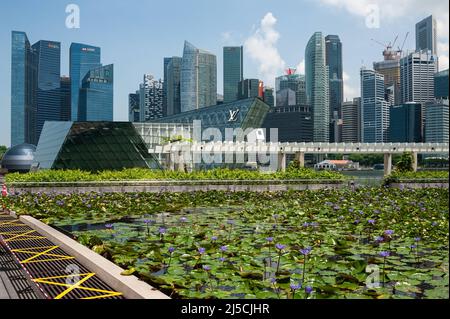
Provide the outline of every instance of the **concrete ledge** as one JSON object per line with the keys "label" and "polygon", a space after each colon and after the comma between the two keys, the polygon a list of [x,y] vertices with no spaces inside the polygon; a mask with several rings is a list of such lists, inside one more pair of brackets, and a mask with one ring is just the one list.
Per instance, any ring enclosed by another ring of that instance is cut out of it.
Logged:
{"label": "concrete ledge", "polygon": [[20,220],[24,223],[48,238],[51,241],[58,245],[69,254],[75,257],[77,260],[91,271],[97,273],[95,274],[112,288],[123,293],[124,297],[128,299],[170,299],[168,296],[134,276],[122,276],[121,274],[124,270],[110,261],[61,233],[49,226],[30,216],[21,216]]}
{"label": "concrete ledge", "polygon": [[396,188],[411,188],[415,189],[428,188],[449,188],[449,182],[422,182],[400,181],[398,182],[390,182],[388,183],[389,187]]}

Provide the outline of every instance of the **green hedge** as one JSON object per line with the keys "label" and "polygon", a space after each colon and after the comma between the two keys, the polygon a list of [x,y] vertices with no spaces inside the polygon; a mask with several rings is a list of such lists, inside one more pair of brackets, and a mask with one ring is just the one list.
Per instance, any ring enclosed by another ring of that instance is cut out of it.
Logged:
{"label": "green hedge", "polygon": [[395,171],[385,179],[387,180],[385,181],[392,182],[396,182],[404,180],[423,180],[444,179],[448,179],[449,177],[449,172],[447,171],[419,171],[415,172],[411,171]]}
{"label": "green hedge", "polygon": [[340,180],[346,178],[341,174],[336,172],[326,171],[317,171],[310,169],[303,168],[299,169],[290,169],[285,172],[263,173],[257,171],[253,171],[234,169],[215,169],[188,173],[173,171],[150,170],[146,169],[135,168],[133,169],[126,169],[119,171],[105,171],[94,173],[78,170],[44,170],[36,172],[24,174],[13,173],[6,176],[6,183],[23,182],[67,182],[90,181],[124,181],[147,180],[265,180],[312,179]]}

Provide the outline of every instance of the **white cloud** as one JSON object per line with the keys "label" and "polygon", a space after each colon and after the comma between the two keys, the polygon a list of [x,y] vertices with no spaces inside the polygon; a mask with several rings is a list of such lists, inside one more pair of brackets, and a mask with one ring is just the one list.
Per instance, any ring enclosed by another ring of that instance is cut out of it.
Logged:
{"label": "white cloud", "polygon": [[251,36],[245,40],[245,54],[248,54],[250,58],[258,64],[258,76],[268,86],[274,86],[275,77],[282,73],[286,65],[285,61],[282,58],[276,46],[278,40],[280,35],[275,28],[277,20],[270,11],[264,17],[261,21],[259,26],[253,31]]}
{"label": "white cloud", "polygon": [[449,4],[447,0],[429,0],[425,1],[421,0],[335,0],[318,0],[323,6],[336,7],[345,10],[351,14],[365,18],[370,12],[371,5],[377,5],[380,13],[380,26],[383,27],[383,20],[390,20],[408,16],[421,17],[425,17],[431,14],[435,17],[437,24],[437,33],[439,41],[438,46],[438,51],[440,62],[440,69],[448,68],[449,54],[448,48],[449,44]]}
{"label": "white cloud", "polygon": [[296,69],[296,73],[299,74],[305,74],[305,59],[301,59],[303,60],[297,65]]}
{"label": "white cloud", "polygon": [[360,90],[359,86],[357,87],[350,85],[350,77],[344,70],[343,74],[344,90],[344,99],[345,101],[349,100],[353,100],[353,98],[361,96],[360,95]]}

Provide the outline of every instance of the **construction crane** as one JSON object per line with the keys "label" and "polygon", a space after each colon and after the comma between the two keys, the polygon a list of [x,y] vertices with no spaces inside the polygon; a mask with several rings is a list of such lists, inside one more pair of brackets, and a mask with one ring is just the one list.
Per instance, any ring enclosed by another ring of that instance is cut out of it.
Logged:
{"label": "construction crane", "polygon": [[400,55],[403,51],[403,48],[405,44],[409,34],[409,32],[407,32],[405,36],[404,40],[401,47],[398,47],[398,51],[397,51]]}

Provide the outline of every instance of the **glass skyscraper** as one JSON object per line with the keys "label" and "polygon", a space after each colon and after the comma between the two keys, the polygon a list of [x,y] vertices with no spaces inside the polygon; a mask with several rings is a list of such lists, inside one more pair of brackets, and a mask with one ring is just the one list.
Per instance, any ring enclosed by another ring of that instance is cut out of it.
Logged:
{"label": "glass skyscraper", "polygon": [[315,32],[308,42],[305,52],[305,65],[306,87],[308,100],[311,106],[313,121],[314,132],[313,137],[314,142],[329,142],[329,85],[328,68],[326,65],[326,53],[325,40],[321,32]]}
{"label": "glass skyscraper", "polygon": [[439,72],[434,75],[434,97],[437,99],[448,99],[449,97],[449,69]]}
{"label": "glass skyscraper", "polygon": [[73,122],[79,120],[78,112],[79,104],[79,97],[83,79],[90,70],[101,67],[101,49],[98,47],[77,43],[72,43],[70,50],[70,67],[71,89],[71,118]]}
{"label": "glass skyscraper", "polygon": [[12,38],[11,71],[11,147],[25,143],[32,143],[33,123],[32,94],[32,79],[33,75],[32,68],[33,56],[29,40],[25,32],[12,31]]}
{"label": "glass skyscraper", "polygon": [[282,76],[276,77],[276,103],[277,107],[299,105],[304,105],[308,104],[307,101],[306,87],[305,76],[300,74],[296,74],[293,69],[289,69],[288,74]]}
{"label": "glass skyscraper", "polygon": [[238,88],[239,82],[243,80],[243,46],[235,46],[231,47],[223,47],[223,59],[224,93],[224,103],[232,102],[238,99]]}
{"label": "glass skyscraper", "polygon": [[431,15],[416,24],[416,51],[431,51],[431,54],[437,55],[437,23],[433,16]]}
{"label": "glass skyscraper", "polygon": [[185,41],[181,71],[181,78],[180,82],[181,88],[181,111],[184,112],[199,109],[208,106],[215,105],[217,101],[217,65],[216,56],[206,51],[198,49],[189,42]]}
{"label": "glass skyscraper", "polygon": [[412,143],[418,143],[423,142],[422,111],[422,107],[420,103],[409,102],[402,105],[398,105],[390,107],[389,142]]}
{"label": "glass skyscraper", "polygon": [[164,111],[164,116],[169,116],[177,114],[181,112],[180,82],[181,78],[182,57],[172,57],[169,62],[167,66],[167,70],[164,81],[164,86],[166,89],[166,101],[167,105]]}
{"label": "glass skyscraper", "polygon": [[326,64],[329,69],[329,92],[330,114],[330,119],[334,120],[342,118],[341,109],[343,101],[343,73],[342,50],[342,44],[338,35],[329,35],[325,37],[326,51]]}
{"label": "glass skyscraper", "polygon": [[129,94],[129,103],[128,101],[129,109],[129,121],[132,122],[139,122],[140,120],[140,92],[136,90],[136,93],[133,93]]}
{"label": "glass skyscraper", "polygon": [[62,76],[60,81],[61,85],[60,84],[61,90],[60,88],[61,96],[60,95],[61,102],[61,109],[60,120],[63,121],[70,121],[71,119],[71,82],[69,77]]}
{"label": "glass skyscraper", "polygon": [[35,56],[36,78],[36,83],[34,99],[36,122],[35,132],[33,144],[37,145],[45,121],[59,121],[61,117],[61,99],[60,95],[61,79],[60,73],[61,55],[61,46],[59,42],[45,41],[39,41],[32,46]]}
{"label": "glass skyscraper", "polygon": [[78,121],[113,121],[113,91],[114,79],[113,64],[92,69],[87,73],[82,82],[82,87],[79,96],[79,108]]}
{"label": "glass skyscraper", "polygon": [[385,99],[384,76],[375,71],[362,68],[360,73],[361,75],[361,101],[362,119],[361,123],[362,137],[362,142],[369,143],[376,143],[387,142],[387,138],[389,122],[389,108]]}

